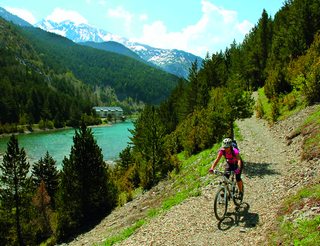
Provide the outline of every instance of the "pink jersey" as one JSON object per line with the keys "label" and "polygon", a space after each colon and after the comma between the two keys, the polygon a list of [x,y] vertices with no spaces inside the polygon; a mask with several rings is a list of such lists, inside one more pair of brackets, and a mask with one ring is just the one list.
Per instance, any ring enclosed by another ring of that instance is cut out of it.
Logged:
{"label": "pink jersey", "polygon": [[236,156],[239,155],[239,150],[235,148],[233,148],[233,155],[232,152],[228,153],[222,148],[221,148],[218,153],[218,154],[222,156],[225,152],[225,157],[228,163],[231,164],[235,164],[237,163],[237,159]]}

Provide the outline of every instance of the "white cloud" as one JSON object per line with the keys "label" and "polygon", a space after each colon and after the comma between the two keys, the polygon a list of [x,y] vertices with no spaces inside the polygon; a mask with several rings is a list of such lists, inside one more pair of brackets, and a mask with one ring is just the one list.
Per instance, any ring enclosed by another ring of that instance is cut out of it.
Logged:
{"label": "white cloud", "polygon": [[244,35],[248,33],[248,31],[252,29],[253,28],[253,24],[247,20],[245,20],[242,22],[237,24],[236,27],[238,31]]}
{"label": "white cloud", "polygon": [[31,24],[35,24],[36,23],[36,19],[32,14],[30,11],[23,9],[7,7],[5,7],[6,10],[11,13],[18,16],[19,17],[28,22]]}
{"label": "white cloud", "polygon": [[247,20],[243,20],[241,23],[238,19],[237,12],[232,10],[227,10],[217,6],[208,0],[201,0],[202,8],[202,15],[198,22],[192,25],[186,27],[179,32],[170,32],[162,21],[156,21],[150,24],[145,24],[143,27],[143,32],[142,36],[134,39],[134,41],[148,44],[155,47],[164,48],[172,48],[181,49],[203,57],[205,56],[207,52],[214,53],[223,50],[231,44],[235,40],[238,42],[242,41],[244,36],[254,25]]}
{"label": "white cloud", "polygon": [[124,22],[124,24],[125,28],[129,31],[132,21],[134,15],[129,12],[130,11],[125,10],[122,6],[118,6],[118,7],[113,9],[109,9],[107,13],[107,16],[112,18],[116,18]]}
{"label": "white cloud", "polygon": [[139,16],[139,20],[142,21],[147,21],[148,19],[148,15],[146,14],[142,14]]}
{"label": "white cloud", "polygon": [[82,24],[80,23],[88,24],[88,21],[82,16],[77,12],[72,10],[66,10],[59,8],[55,8],[53,12],[48,16],[46,18],[47,20],[51,20],[55,22],[59,23],[66,20],[70,20],[72,21],[76,24]]}
{"label": "white cloud", "polygon": [[156,21],[151,24],[148,24],[144,25],[143,30],[143,37],[134,39],[132,40],[151,45],[152,46],[160,48],[176,48],[184,50],[187,48],[187,44],[185,38],[184,40],[183,35],[182,33],[174,32],[168,32],[167,28],[163,22],[161,21]]}

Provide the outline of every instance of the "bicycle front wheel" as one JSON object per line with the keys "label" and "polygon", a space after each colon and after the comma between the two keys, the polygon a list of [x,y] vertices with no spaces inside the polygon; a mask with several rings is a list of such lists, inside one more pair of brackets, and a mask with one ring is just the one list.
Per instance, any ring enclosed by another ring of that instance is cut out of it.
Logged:
{"label": "bicycle front wheel", "polygon": [[221,187],[217,192],[215,196],[214,203],[214,213],[216,218],[220,221],[224,219],[227,211],[228,202],[227,195],[227,190],[226,192],[225,188]]}

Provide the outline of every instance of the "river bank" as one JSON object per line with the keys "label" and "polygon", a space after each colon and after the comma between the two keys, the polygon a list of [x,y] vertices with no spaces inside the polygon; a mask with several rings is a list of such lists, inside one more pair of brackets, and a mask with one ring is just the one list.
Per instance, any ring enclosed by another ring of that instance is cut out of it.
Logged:
{"label": "river bank", "polygon": [[[73,138],[75,134],[75,128],[68,127],[59,129],[39,130],[28,133],[20,133],[16,135],[19,143],[19,147],[25,149],[29,163],[35,162],[45,155],[46,151],[57,161],[57,165],[60,167],[65,156],[69,156],[73,142]],[[130,134],[129,129],[133,129],[133,123],[130,121],[113,124],[103,124],[96,126],[90,126],[97,143],[101,149],[105,161],[111,162],[119,159],[119,153],[126,148],[130,140],[131,132]],[[5,136],[3,135],[0,139],[0,155],[3,156],[7,149],[7,144],[11,135],[10,133]]]}
{"label": "river bank", "polygon": [[[29,134],[47,132],[55,132],[72,129],[76,129],[78,128],[66,126],[61,128],[43,128],[45,129],[40,128],[36,125],[35,124],[32,128],[32,130],[27,129],[27,127],[25,126],[17,126],[23,128],[23,130],[21,133],[20,131],[16,132],[8,133],[4,133],[0,134],[0,138],[3,138],[8,137],[12,135],[18,135]],[[91,125],[87,127],[89,128],[100,127],[104,127],[111,126],[114,124],[116,124],[120,122],[116,122],[114,123],[104,123],[97,125]]]}

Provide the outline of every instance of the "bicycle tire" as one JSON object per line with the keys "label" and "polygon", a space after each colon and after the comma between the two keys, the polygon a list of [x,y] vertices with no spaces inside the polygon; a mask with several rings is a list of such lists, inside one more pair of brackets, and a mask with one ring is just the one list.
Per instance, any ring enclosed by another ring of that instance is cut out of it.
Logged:
{"label": "bicycle tire", "polygon": [[[217,220],[221,221],[224,219],[227,212],[228,201],[227,196],[227,191],[225,188],[221,187],[217,192],[215,196],[214,203],[214,213]],[[223,195],[223,196],[221,195],[222,193]]]}
{"label": "bicycle tire", "polygon": [[235,194],[238,194],[238,187],[236,187],[235,192],[233,198],[234,204],[239,207],[242,203],[243,202],[244,190],[244,184],[242,187],[242,195],[241,197],[237,196],[236,198]]}

